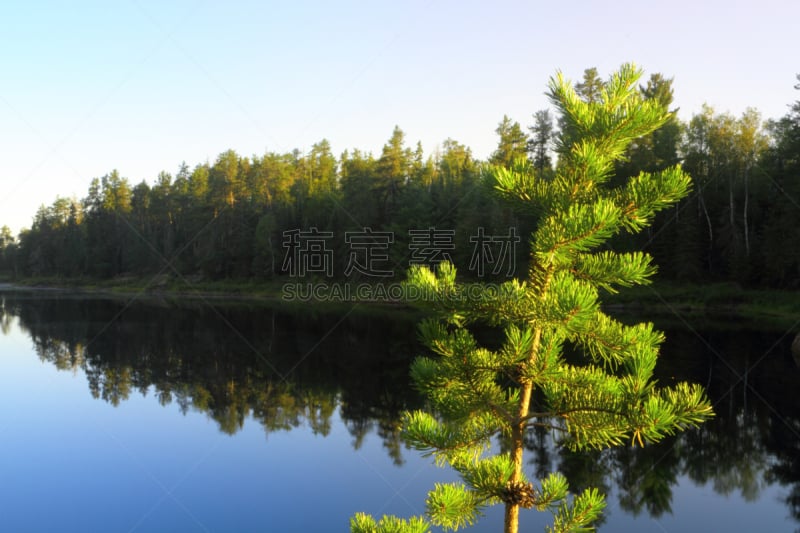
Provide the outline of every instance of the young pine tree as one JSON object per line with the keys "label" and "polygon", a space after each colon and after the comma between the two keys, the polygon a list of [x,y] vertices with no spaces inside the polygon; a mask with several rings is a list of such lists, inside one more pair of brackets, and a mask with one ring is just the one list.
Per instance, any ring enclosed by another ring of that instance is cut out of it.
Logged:
{"label": "young pine tree", "polygon": [[[420,411],[405,414],[403,428],[407,443],[457,470],[463,482],[436,485],[426,498],[427,516],[405,520],[390,516],[377,521],[361,512],[351,519],[352,532],[428,531],[431,523],[450,530],[475,523],[485,506],[505,505],[504,532],[518,531],[520,507],[553,512],[553,532],[588,531],[605,506],[604,497],[594,488],[570,497],[565,477],[557,472],[534,483],[523,472],[524,437],[529,429],[539,425],[556,431],[564,447],[579,449],[643,445],[702,422],[714,414],[700,387],[683,383],[666,389],[655,386],[652,376],[663,335],[648,324],[626,326],[604,314],[599,307],[599,290],[614,291],[616,287],[647,283],[655,270],[648,255],[640,252],[622,254],[601,248],[616,232],[638,232],[651,222],[655,213],[687,195],[691,179],[677,167],[653,174],[641,173],[615,189],[605,185],[630,142],[657,129],[670,115],[655,101],[644,99],[636,86],[642,72],[626,64],[603,85],[595,99],[587,102],[560,74],[551,80],[549,95],[568,129],[554,178],[541,181],[529,163],[520,160],[510,168],[494,167],[487,176],[499,194],[517,207],[539,215],[539,223],[531,238],[531,260],[527,280],[508,282],[498,287],[459,284],[454,269],[445,263],[436,272],[416,267],[409,272],[408,295],[421,297],[439,316],[421,323],[421,337],[437,357],[420,357],[412,365],[412,375],[419,389],[429,398],[430,412]],[[503,346],[494,350],[481,346],[466,327],[481,320],[504,330]],[[586,355],[581,366],[567,362],[563,354],[566,345]],[[490,441],[499,437],[506,452],[491,454]]]}

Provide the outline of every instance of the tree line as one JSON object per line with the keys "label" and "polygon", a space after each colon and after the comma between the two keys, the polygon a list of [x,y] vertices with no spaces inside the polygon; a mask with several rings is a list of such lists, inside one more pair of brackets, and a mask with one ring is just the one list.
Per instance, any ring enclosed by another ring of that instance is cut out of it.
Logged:
{"label": "tree line", "polygon": [[[466,277],[507,276],[526,271],[527,237],[536,225],[535,217],[520,216],[502,205],[482,183],[486,165],[530,165],[541,179],[553,179],[560,159],[554,148],[556,139],[575,134],[553,119],[550,110],[539,110],[528,130],[506,116],[497,126],[498,146],[486,162],[475,158],[468,147],[449,138],[432,154],[424,154],[420,143],[411,149],[402,130],[396,127],[378,155],[353,149],[335,157],[327,140],[314,144],[310,151],[243,156],[231,150],[221,153],[212,164],[181,165],[175,175],[162,171],[153,184],[143,181],[135,185],[116,171],[92,180],[84,199],[60,198],[36,211],[31,227],[14,236],[7,227],[0,228],[0,272],[12,277],[109,278],[161,274],[199,279],[259,280],[304,278],[370,281],[402,276],[409,264],[451,260]],[[800,100],[782,118],[764,122],[754,108],[737,117],[706,106],[686,123],[674,116],[663,127],[636,141],[616,169],[617,183],[639,173],[657,171],[680,162],[694,180],[692,194],[659,216],[644,234],[618,236],[610,246],[618,250],[644,249],[653,255],[662,279],[691,282],[728,281],[747,286],[800,287],[800,248],[794,245],[800,221]],[[673,80],[656,73],[639,89],[644,97],[673,110]],[[597,100],[605,83],[591,67],[575,87],[584,101]]]}

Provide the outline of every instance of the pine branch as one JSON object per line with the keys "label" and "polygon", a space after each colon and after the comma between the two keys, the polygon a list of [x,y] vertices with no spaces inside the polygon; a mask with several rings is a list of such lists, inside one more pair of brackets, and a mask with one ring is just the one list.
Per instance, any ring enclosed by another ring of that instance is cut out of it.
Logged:
{"label": "pine branch", "polygon": [[[499,289],[456,282],[456,270],[448,263],[440,264],[437,271],[413,266],[405,283],[408,299],[437,313],[437,319],[425,321],[420,327],[421,339],[436,356],[420,358],[412,365],[412,376],[419,390],[427,396],[434,413],[416,412],[404,414],[402,434],[411,447],[433,455],[439,464],[450,463],[467,485],[437,485],[428,498],[428,514],[435,523],[453,529],[475,522],[483,506],[503,502],[505,533],[517,532],[520,507],[554,511],[553,531],[588,531],[606,503],[593,488],[568,501],[566,479],[556,473],[542,481],[540,491],[525,479],[523,469],[526,432],[532,427],[544,427],[561,433],[565,447],[578,449],[653,442],[704,421],[714,414],[701,388],[684,384],[660,390],[652,377],[663,335],[647,323],[628,327],[606,316],[599,308],[600,289],[614,292],[619,287],[648,283],[655,270],[649,255],[639,252],[623,254],[598,249],[620,230],[635,232],[645,227],[658,211],[680,200],[689,191],[690,181],[678,166],[658,173],[641,173],[613,190],[606,183],[633,140],[660,127],[670,116],[660,103],[644,98],[635,85],[642,72],[632,65],[624,65],[606,83],[596,82],[591,95],[581,94],[559,73],[550,81],[550,98],[563,114],[559,165],[552,180],[544,181],[527,161],[515,161],[507,168],[490,166],[484,179],[510,205],[540,217],[531,241],[531,261],[526,280],[505,282]],[[465,327],[480,321],[503,329],[505,340],[499,349],[485,349]],[[566,341],[589,357],[584,366],[566,364],[562,355]],[[486,458],[490,440],[503,432],[509,453]],[[532,393],[538,388],[543,393],[542,406],[531,410]]]}
{"label": "pine branch", "polygon": [[628,287],[638,284],[648,284],[651,276],[655,274],[656,268],[652,264],[652,257],[642,252],[622,253],[617,253],[605,251],[594,254],[580,254],[575,257],[574,266],[569,270],[576,278],[589,282],[612,293],[618,292],[614,286]]}

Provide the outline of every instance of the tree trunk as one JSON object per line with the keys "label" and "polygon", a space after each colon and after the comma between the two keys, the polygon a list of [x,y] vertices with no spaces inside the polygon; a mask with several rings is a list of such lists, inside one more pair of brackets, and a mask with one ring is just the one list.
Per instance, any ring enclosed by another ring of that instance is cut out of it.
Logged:
{"label": "tree trunk", "polygon": [[732,176],[729,180],[729,221],[732,235],[735,235],[734,229],[735,227],[735,209],[734,202],[733,181]]}
{"label": "tree trunk", "polygon": [[710,273],[712,269],[712,261],[713,239],[713,228],[711,220],[705,203],[701,191],[698,195],[699,205],[704,216],[706,220],[708,231],[709,240],[707,256],[707,262],[708,268]]}
{"label": "tree trunk", "polygon": [[[508,483],[515,484],[522,480],[522,474],[524,443],[524,437],[534,384],[530,379],[526,379],[522,388],[517,419],[512,430],[511,457],[514,467],[514,472]],[[506,502],[505,506],[504,523],[504,533],[518,533],[519,525],[519,505]],[[533,363],[538,356],[542,332],[541,328],[536,328],[530,354],[526,363]],[[542,287],[540,298],[545,298],[552,270],[547,275]]]}
{"label": "tree trunk", "polygon": [[271,234],[268,238],[268,243],[270,254],[270,272],[269,279],[276,274],[275,263],[275,255],[272,242],[272,238]]}
{"label": "tree trunk", "polygon": [[519,505],[514,505],[507,503],[505,504],[504,527],[504,533],[518,533],[519,521]]}
{"label": "tree trunk", "polygon": [[744,198],[743,215],[744,237],[745,249],[746,257],[750,257],[749,229],[748,231],[748,214],[749,192],[749,168],[746,166],[744,174]]}
{"label": "tree trunk", "polygon": [[[524,445],[524,433],[527,425],[526,418],[528,414],[533,385],[531,381],[527,381],[523,387],[518,414],[518,419],[512,431],[511,453],[511,458],[514,465],[514,472],[508,483],[512,485],[522,481],[522,472]],[[519,523],[519,505],[506,502],[505,506],[504,523],[504,533],[518,533]],[[537,333],[537,340],[533,343],[538,346],[538,330]],[[535,354],[536,349],[532,350]]]}

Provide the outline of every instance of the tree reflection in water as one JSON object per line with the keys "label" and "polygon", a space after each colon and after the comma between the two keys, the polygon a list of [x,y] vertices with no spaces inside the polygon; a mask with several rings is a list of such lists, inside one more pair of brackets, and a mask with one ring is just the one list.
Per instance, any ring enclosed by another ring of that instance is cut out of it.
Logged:
{"label": "tree reflection in water", "polygon": [[[402,465],[404,448],[399,431],[399,416],[404,410],[419,407],[420,400],[409,387],[408,363],[420,351],[415,342],[415,320],[396,311],[342,314],[280,311],[256,304],[232,303],[223,304],[150,302],[125,307],[124,301],[23,292],[0,292],[0,332],[7,334],[14,317],[31,338],[39,357],[60,370],[85,373],[92,396],[117,406],[135,393],[154,396],[161,405],[177,404],[182,412],[198,411],[212,418],[223,432],[234,435],[249,417],[262,425],[266,434],[306,426],[321,437],[330,434],[337,410],[357,450],[367,434],[377,433],[393,462]],[[713,420],[658,445],[575,454],[559,449],[545,429],[532,429],[526,443],[533,452],[529,469],[539,477],[554,467],[565,473],[573,490],[596,486],[617,499],[621,508],[635,516],[645,512],[656,518],[672,511],[673,489],[682,477],[726,495],[738,493],[747,501],[756,500],[767,485],[778,484],[787,488],[786,504],[792,517],[800,522],[800,394],[800,373],[791,356],[791,334],[747,331],[735,323],[733,329],[704,328],[701,340],[694,332],[662,326],[667,337],[657,369],[663,386],[677,380],[704,383],[718,415]]]}
{"label": "tree reflection in water", "polygon": [[800,384],[800,373],[792,361],[790,351],[791,335],[737,330],[704,330],[701,338],[693,332],[665,328],[667,337],[657,369],[661,383],[686,380],[703,383],[714,406],[716,417],[698,428],[667,439],[658,445],[574,454],[560,449],[545,436],[531,432],[527,446],[534,452],[534,466],[538,471],[554,461],[576,491],[595,485],[610,493],[616,492],[620,507],[635,516],[644,511],[656,518],[672,511],[673,488],[682,476],[701,486],[710,485],[715,492],[726,496],[737,492],[745,501],[756,501],[767,484],[778,483],[790,489],[786,502],[793,518],[800,522],[800,397],[795,392]]}
{"label": "tree reflection in water", "polygon": [[154,395],[163,406],[175,402],[184,414],[192,409],[209,415],[226,434],[235,434],[249,417],[261,423],[267,434],[307,425],[315,434],[328,435],[337,408],[357,447],[366,434],[375,429],[395,462],[403,463],[398,423],[401,411],[417,407],[419,399],[409,392],[408,363],[415,350],[415,320],[355,313],[344,321],[336,314],[287,313],[260,306],[233,303],[215,306],[158,304],[132,305],[109,323],[123,308],[124,301],[70,297],[45,297],[23,293],[3,294],[0,325],[17,315],[20,327],[31,337],[38,357],[59,369],[85,373],[92,396],[117,406],[135,392]]}

